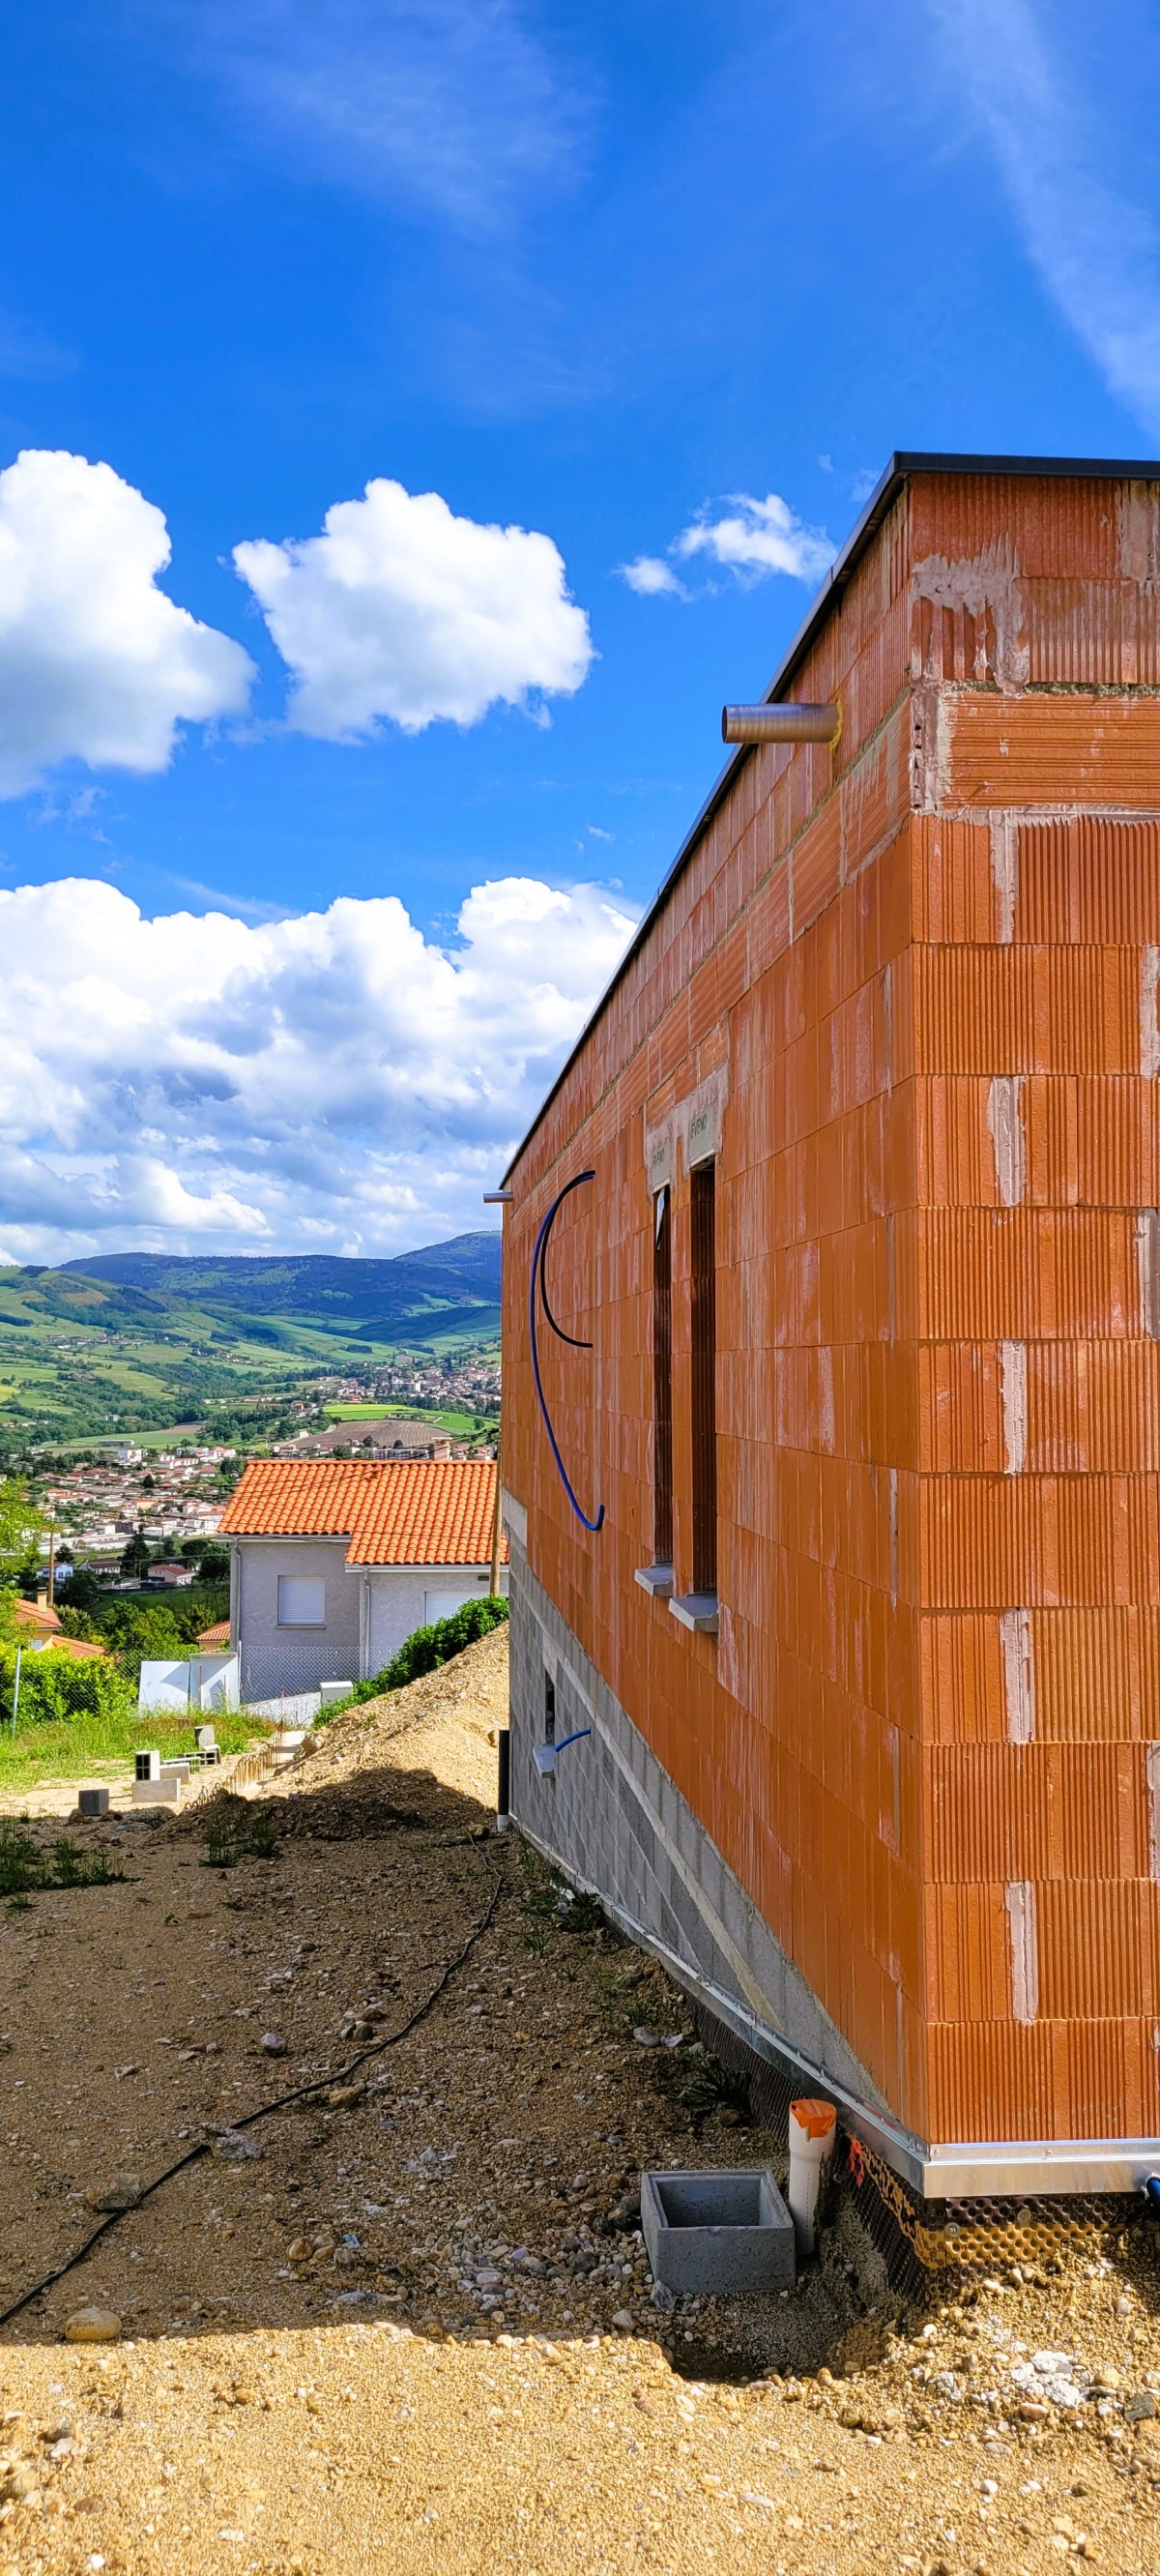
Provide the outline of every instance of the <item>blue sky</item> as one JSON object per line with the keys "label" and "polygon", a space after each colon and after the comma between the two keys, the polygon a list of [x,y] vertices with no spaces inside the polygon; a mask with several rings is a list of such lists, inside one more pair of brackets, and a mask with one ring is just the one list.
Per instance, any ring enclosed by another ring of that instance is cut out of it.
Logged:
{"label": "blue sky", "polygon": [[892,447],[1149,455],[1160,431],[1160,25],[1134,0],[906,0],[880,7],[630,0],[580,9],[497,0],[92,0],[52,11],[9,0],[0,162],[0,872],[23,995],[0,1076],[0,1235],[26,1261],[116,1244],[389,1250],[465,1225],[718,769],[720,701],[760,690]]}

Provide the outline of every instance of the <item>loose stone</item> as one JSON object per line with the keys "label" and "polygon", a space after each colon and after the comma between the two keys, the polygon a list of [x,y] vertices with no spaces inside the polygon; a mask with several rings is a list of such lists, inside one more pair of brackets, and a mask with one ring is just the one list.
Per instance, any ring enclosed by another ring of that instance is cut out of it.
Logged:
{"label": "loose stone", "polygon": [[122,2329],[120,2316],[111,2310],[95,2306],[85,2306],[76,2311],[67,2319],[64,2330],[65,2339],[71,2342],[113,2342],[120,2339]]}

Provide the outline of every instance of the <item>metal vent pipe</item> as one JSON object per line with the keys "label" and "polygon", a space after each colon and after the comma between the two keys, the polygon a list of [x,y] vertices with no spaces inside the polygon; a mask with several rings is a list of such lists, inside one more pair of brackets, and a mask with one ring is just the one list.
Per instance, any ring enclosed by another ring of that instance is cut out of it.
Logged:
{"label": "metal vent pipe", "polygon": [[749,743],[836,742],[841,730],[842,719],[840,705],[780,702],[752,705],[726,705],[722,710],[722,740],[728,744]]}

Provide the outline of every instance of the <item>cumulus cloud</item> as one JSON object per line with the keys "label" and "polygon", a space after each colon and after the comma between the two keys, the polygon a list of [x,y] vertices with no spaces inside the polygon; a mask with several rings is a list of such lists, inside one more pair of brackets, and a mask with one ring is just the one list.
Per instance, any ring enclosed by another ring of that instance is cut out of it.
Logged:
{"label": "cumulus cloud", "polygon": [[629,906],[594,884],[561,891],[535,879],[508,878],[476,886],[461,907],[454,941],[426,940],[397,897],[337,900],[327,911],[256,925],[225,912],[144,919],[132,901],[103,881],[77,878],[0,894],[0,938],[9,977],[0,1035],[0,1230],[6,1249],[19,1260],[58,1260],[99,1248],[395,1250],[482,1223],[480,1192],[493,1183],[619,956],[635,922]]}
{"label": "cumulus cloud", "polygon": [[775,573],[816,582],[832,563],[835,549],[825,532],[804,523],[780,496],[772,492],[763,499],[736,494],[714,514],[708,505],[669,545],[666,558],[644,554],[618,568],[627,584],[641,596],[672,596],[687,600],[696,596],[679,577],[672,565],[705,558],[746,585]]}
{"label": "cumulus cloud", "polygon": [[644,554],[620,567],[623,579],[640,596],[668,595],[686,598],[688,593],[669,563],[662,558]]}
{"label": "cumulus cloud", "polygon": [[415,734],[440,717],[471,726],[494,704],[524,705],[550,694],[573,694],[582,684],[594,656],[586,616],[569,596],[562,557],[547,535],[457,517],[438,493],[411,495],[395,480],[374,479],[361,500],[335,504],[326,514],[323,535],[305,540],[252,541],[234,548],[235,565],[258,599],[275,644],[296,678],[288,715],[296,729],[327,739],[349,740],[372,733],[384,718]]}
{"label": "cumulus cloud", "polygon": [[1127,149],[1119,65],[1140,55],[1144,29],[1105,30],[1105,59],[1118,67],[1114,111],[1101,133],[1092,114],[1088,67],[1071,66],[1052,39],[1050,20],[1031,0],[932,0],[933,16],[946,33],[996,157],[1031,258],[1065,319],[1099,366],[1108,384],[1154,434],[1160,429],[1160,236],[1150,211],[1108,182],[1107,169],[1118,166]]}
{"label": "cumulus cloud", "polygon": [[112,469],[63,452],[25,450],[0,476],[0,795],[22,794],[56,764],[71,759],[143,773],[162,771],[172,756],[178,725],[234,714],[246,706],[254,668],[240,644],[195,619],[156,586],[172,552],[164,515]]}
{"label": "cumulus cloud", "polygon": [[673,551],[684,561],[701,554],[741,577],[760,578],[776,572],[807,581],[819,580],[833,560],[835,549],[825,532],[806,525],[779,495],[770,492],[763,500],[744,495],[733,495],[724,515],[714,518],[705,513],[677,536]]}

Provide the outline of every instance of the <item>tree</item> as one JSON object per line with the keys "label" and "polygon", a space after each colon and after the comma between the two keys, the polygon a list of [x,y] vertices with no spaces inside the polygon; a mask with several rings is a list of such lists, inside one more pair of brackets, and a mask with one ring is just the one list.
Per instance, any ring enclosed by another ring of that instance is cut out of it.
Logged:
{"label": "tree", "polygon": [[182,1662],[188,1651],[188,1641],[178,1620],[168,1604],[114,1596],[105,1610],[101,1624],[104,1639],[115,1651],[119,1667],[137,1683],[142,1659]]}
{"label": "tree", "polygon": [[0,1582],[11,1582],[33,1554],[36,1540],[45,1526],[44,1517],[30,1501],[24,1477],[6,1476],[0,1479]]}
{"label": "tree", "polygon": [[229,1582],[230,1560],[228,1547],[207,1535],[195,1542],[187,1543],[189,1553],[197,1566],[199,1580],[204,1583],[218,1583]]}
{"label": "tree", "polygon": [[[100,1581],[90,1567],[83,1564],[75,1568],[58,1604],[63,1622],[67,1613],[78,1613],[88,1620],[103,1599]],[[73,1629],[68,1633],[85,1634],[88,1629]]]}
{"label": "tree", "polygon": [[140,1579],[148,1569],[151,1561],[150,1548],[142,1530],[138,1529],[130,1539],[123,1550],[120,1562],[122,1575],[127,1579]]}

